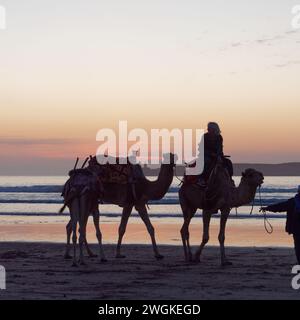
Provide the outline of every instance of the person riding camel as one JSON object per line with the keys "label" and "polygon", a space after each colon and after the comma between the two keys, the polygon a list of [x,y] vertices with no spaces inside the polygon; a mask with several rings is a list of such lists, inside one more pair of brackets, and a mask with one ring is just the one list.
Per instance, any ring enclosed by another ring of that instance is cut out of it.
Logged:
{"label": "person riding camel", "polygon": [[223,148],[223,139],[219,125],[215,122],[209,122],[207,126],[207,133],[204,134],[204,169],[198,180],[198,184],[203,187],[206,186],[209,176],[214,165],[216,163],[217,159],[221,157],[231,176],[233,175],[233,171],[232,162],[228,159],[224,157]]}

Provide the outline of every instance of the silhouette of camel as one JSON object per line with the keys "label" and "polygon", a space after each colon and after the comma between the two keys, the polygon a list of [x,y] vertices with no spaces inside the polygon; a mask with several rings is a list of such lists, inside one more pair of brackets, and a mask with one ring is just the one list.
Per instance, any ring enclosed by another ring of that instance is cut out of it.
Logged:
{"label": "silhouette of camel", "polygon": [[[217,213],[219,209],[221,213],[220,229],[218,238],[220,243],[221,261],[222,266],[230,265],[232,263],[226,258],[225,251],[225,231],[227,219],[232,208],[250,203],[255,197],[257,187],[261,185],[264,179],[263,174],[253,169],[246,169],[242,176],[239,186],[235,187],[227,170],[221,163],[217,163],[213,173],[212,172],[213,181],[210,180],[207,192],[213,195],[212,204],[208,209],[207,196],[205,189],[193,184],[183,184],[179,191],[179,199],[183,214],[184,220],[181,230],[181,234],[185,257],[186,261],[200,261],[200,257],[203,249],[209,238],[209,225],[212,214]],[[198,208],[203,210],[203,237],[200,246],[193,259],[189,241],[189,225]]]}
{"label": "silhouette of camel", "polygon": [[[151,238],[154,254],[156,259],[162,259],[163,257],[159,252],[156,242],[154,228],[150,221],[146,206],[149,200],[157,200],[162,199],[167,192],[173,180],[174,170],[176,160],[174,155],[170,153],[168,163],[162,163],[159,174],[156,180],[150,181],[145,177],[141,177],[135,182],[134,186],[131,184],[103,183],[97,189],[101,188],[101,200],[106,203],[114,204],[123,207],[122,215],[119,229],[119,233],[116,256],[118,258],[124,258],[125,256],[121,254],[121,246],[123,237],[125,233],[129,217],[134,206],[143,221]],[[68,205],[71,213],[75,209],[75,213],[71,215],[71,219],[67,226],[67,244],[65,257],[70,258],[70,238],[73,231],[73,246],[75,241],[74,232],[75,220],[78,221],[80,226],[79,231],[81,237],[79,238],[80,248],[80,261],[83,261],[82,247],[85,242],[89,254],[93,256],[93,254],[89,248],[86,238],[86,226],[89,215],[92,214],[94,218],[94,222],[97,231],[99,244],[101,249],[101,234],[100,229],[96,227],[99,223],[99,218],[98,203],[95,203],[95,194],[90,191],[78,198],[70,197],[65,200],[65,204],[61,211]],[[97,164],[87,168],[97,176],[101,171],[101,165]],[[82,210],[78,212],[79,205],[75,203],[79,202],[81,205]],[[76,220],[76,216],[81,218]],[[97,200],[100,197],[98,193]],[[103,259],[103,250],[101,256]],[[93,190],[92,186],[89,190]]]}

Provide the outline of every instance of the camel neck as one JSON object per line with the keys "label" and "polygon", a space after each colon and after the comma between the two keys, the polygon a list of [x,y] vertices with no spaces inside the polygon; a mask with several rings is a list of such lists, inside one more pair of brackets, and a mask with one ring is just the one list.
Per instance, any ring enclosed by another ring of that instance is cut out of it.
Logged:
{"label": "camel neck", "polygon": [[159,173],[157,180],[157,181],[161,186],[162,187],[161,190],[163,190],[164,188],[165,194],[172,182],[173,178],[173,166],[169,164],[162,164]]}
{"label": "camel neck", "polygon": [[159,174],[156,180],[155,181],[151,181],[147,180],[147,192],[149,196],[149,198],[153,200],[160,199],[166,194],[172,182],[173,178],[173,166],[168,164],[162,164],[160,170]]}
{"label": "camel neck", "polygon": [[255,197],[257,186],[253,185],[251,185],[245,181],[243,180],[242,180],[237,188],[237,198],[236,200],[238,205],[242,205],[250,203]]}
{"label": "camel neck", "polygon": [[172,176],[173,179],[173,166],[169,164],[162,164],[158,175],[158,180],[161,179],[166,179],[164,178]]}

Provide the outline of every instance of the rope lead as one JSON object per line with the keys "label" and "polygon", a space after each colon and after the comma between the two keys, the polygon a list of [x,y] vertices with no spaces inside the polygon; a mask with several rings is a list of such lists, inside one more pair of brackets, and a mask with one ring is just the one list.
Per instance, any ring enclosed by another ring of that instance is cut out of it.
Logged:
{"label": "rope lead", "polygon": [[261,211],[263,212],[264,218],[264,227],[266,231],[268,234],[272,234],[273,232],[273,227],[269,220],[268,221],[267,215],[265,210],[262,210],[262,205],[261,190],[261,186],[259,186],[259,196]]}

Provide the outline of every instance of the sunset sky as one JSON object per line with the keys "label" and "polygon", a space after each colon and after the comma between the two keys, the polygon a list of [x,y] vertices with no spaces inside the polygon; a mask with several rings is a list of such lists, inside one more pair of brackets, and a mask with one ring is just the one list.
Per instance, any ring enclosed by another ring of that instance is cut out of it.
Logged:
{"label": "sunset sky", "polygon": [[300,2],[296,0],[231,0],[227,1],[219,0],[200,1],[196,0],[89,0],[0,0],[0,4],[6,8],[7,30],[0,30],[0,101],[1,115],[0,138],[0,174],[58,174],[73,164],[73,159],[95,153],[98,144],[95,140],[97,131],[104,127],[117,128],[119,120],[127,120],[130,128],[182,128],[205,128],[208,121],[217,121],[221,126],[226,154],[231,154],[233,162],[261,162],[274,163],[300,161],[300,149],[298,145],[300,133],[300,31],[291,28],[291,8]]}

